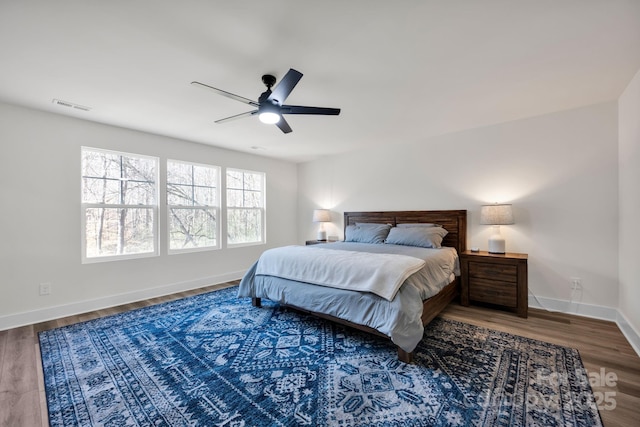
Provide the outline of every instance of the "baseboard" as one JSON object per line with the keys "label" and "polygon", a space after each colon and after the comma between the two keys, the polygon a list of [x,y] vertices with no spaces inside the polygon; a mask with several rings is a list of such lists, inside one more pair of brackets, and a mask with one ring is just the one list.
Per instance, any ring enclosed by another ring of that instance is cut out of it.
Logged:
{"label": "baseboard", "polygon": [[533,296],[535,298],[529,300],[529,307],[544,309],[550,311],[554,311],[586,317],[612,321],[616,321],[618,313],[618,310],[615,308],[569,301],[544,297]]}
{"label": "baseboard", "polygon": [[543,297],[533,296],[529,301],[529,307],[559,312],[586,317],[615,322],[636,353],[640,356],[640,333],[631,325],[623,314],[616,308],[595,305]]}
{"label": "baseboard", "polygon": [[120,305],[195,289],[205,286],[223,283],[241,278],[246,271],[242,271],[201,278],[194,280],[170,284],[138,291],[112,295],[106,297],[89,300],[8,315],[0,316],[0,331],[9,329],[84,313]]}
{"label": "baseboard", "polygon": [[640,333],[630,324],[628,320],[623,313],[618,310],[618,317],[616,321],[619,327],[623,334],[627,339],[637,354],[640,356]]}

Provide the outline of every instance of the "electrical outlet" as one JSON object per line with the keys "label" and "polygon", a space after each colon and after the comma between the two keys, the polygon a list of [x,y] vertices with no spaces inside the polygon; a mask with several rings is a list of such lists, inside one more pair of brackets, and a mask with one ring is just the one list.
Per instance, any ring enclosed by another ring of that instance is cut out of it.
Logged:
{"label": "electrical outlet", "polygon": [[40,283],[39,288],[39,295],[42,296],[50,295],[52,290],[51,283],[47,282],[45,283]]}
{"label": "electrical outlet", "polygon": [[570,280],[570,288],[573,290],[582,290],[582,283],[581,278],[577,277],[571,277]]}

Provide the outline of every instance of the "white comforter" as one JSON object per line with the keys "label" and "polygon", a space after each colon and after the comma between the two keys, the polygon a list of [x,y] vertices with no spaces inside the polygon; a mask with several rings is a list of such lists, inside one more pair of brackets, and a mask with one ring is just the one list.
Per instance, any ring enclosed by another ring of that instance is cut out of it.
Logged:
{"label": "white comforter", "polygon": [[321,247],[286,246],[265,251],[260,258],[256,270],[256,275],[272,276],[319,285],[348,290],[373,293],[389,301],[393,299],[402,284],[408,277],[422,268],[425,264],[424,260],[406,255],[379,253],[367,253],[351,251],[337,250]]}

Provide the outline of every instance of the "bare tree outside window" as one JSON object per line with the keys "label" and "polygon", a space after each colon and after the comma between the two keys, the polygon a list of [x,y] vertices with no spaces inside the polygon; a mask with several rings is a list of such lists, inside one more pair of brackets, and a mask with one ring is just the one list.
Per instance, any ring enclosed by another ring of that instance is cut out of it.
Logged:
{"label": "bare tree outside window", "polygon": [[260,244],[265,242],[265,232],[264,228],[265,220],[265,173],[231,169],[227,169],[226,176],[227,202],[227,223],[228,245]]}
{"label": "bare tree outside window", "polygon": [[169,229],[169,251],[174,251],[219,248],[219,184],[220,168],[215,166],[194,164],[192,163],[169,160],[167,164],[167,197]]}
{"label": "bare tree outside window", "polygon": [[[82,189],[81,198],[83,238],[82,247],[82,262],[105,261],[159,255],[159,235],[158,231],[159,213],[159,191],[158,184],[159,158],[87,147],[81,147],[81,173]],[[220,167],[167,159],[166,189],[168,253],[177,253],[222,248],[220,233],[221,228]],[[226,215],[227,243],[230,247],[265,243],[265,173],[227,168],[226,173]]]}
{"label": "bare tree outside window", "polygon": [[84,259],[89,260],[110,257],[125,257],[157,253],[157,182],[158,158],[82,147],[82,199],[84,242]]}

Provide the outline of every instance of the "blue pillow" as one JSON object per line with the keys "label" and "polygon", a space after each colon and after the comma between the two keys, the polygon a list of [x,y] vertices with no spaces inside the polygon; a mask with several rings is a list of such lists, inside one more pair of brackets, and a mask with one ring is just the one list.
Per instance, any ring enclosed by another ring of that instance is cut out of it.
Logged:
{"label": "blue pillow", "polygon": [[412,246],[430,248],[440,248],[443,238],[449,233],[443,227],[411,227],[403,228],[393,227],[390,231],[386,239],[385,243],[390,244]]}
{"label": "blue pillow", "polygon": [[373,243],[380,244],[384,243],[388,235],[392,225],[386,224],[361,224],[359,225],[350,225],[346,227],[345,234],[345,242]]}

